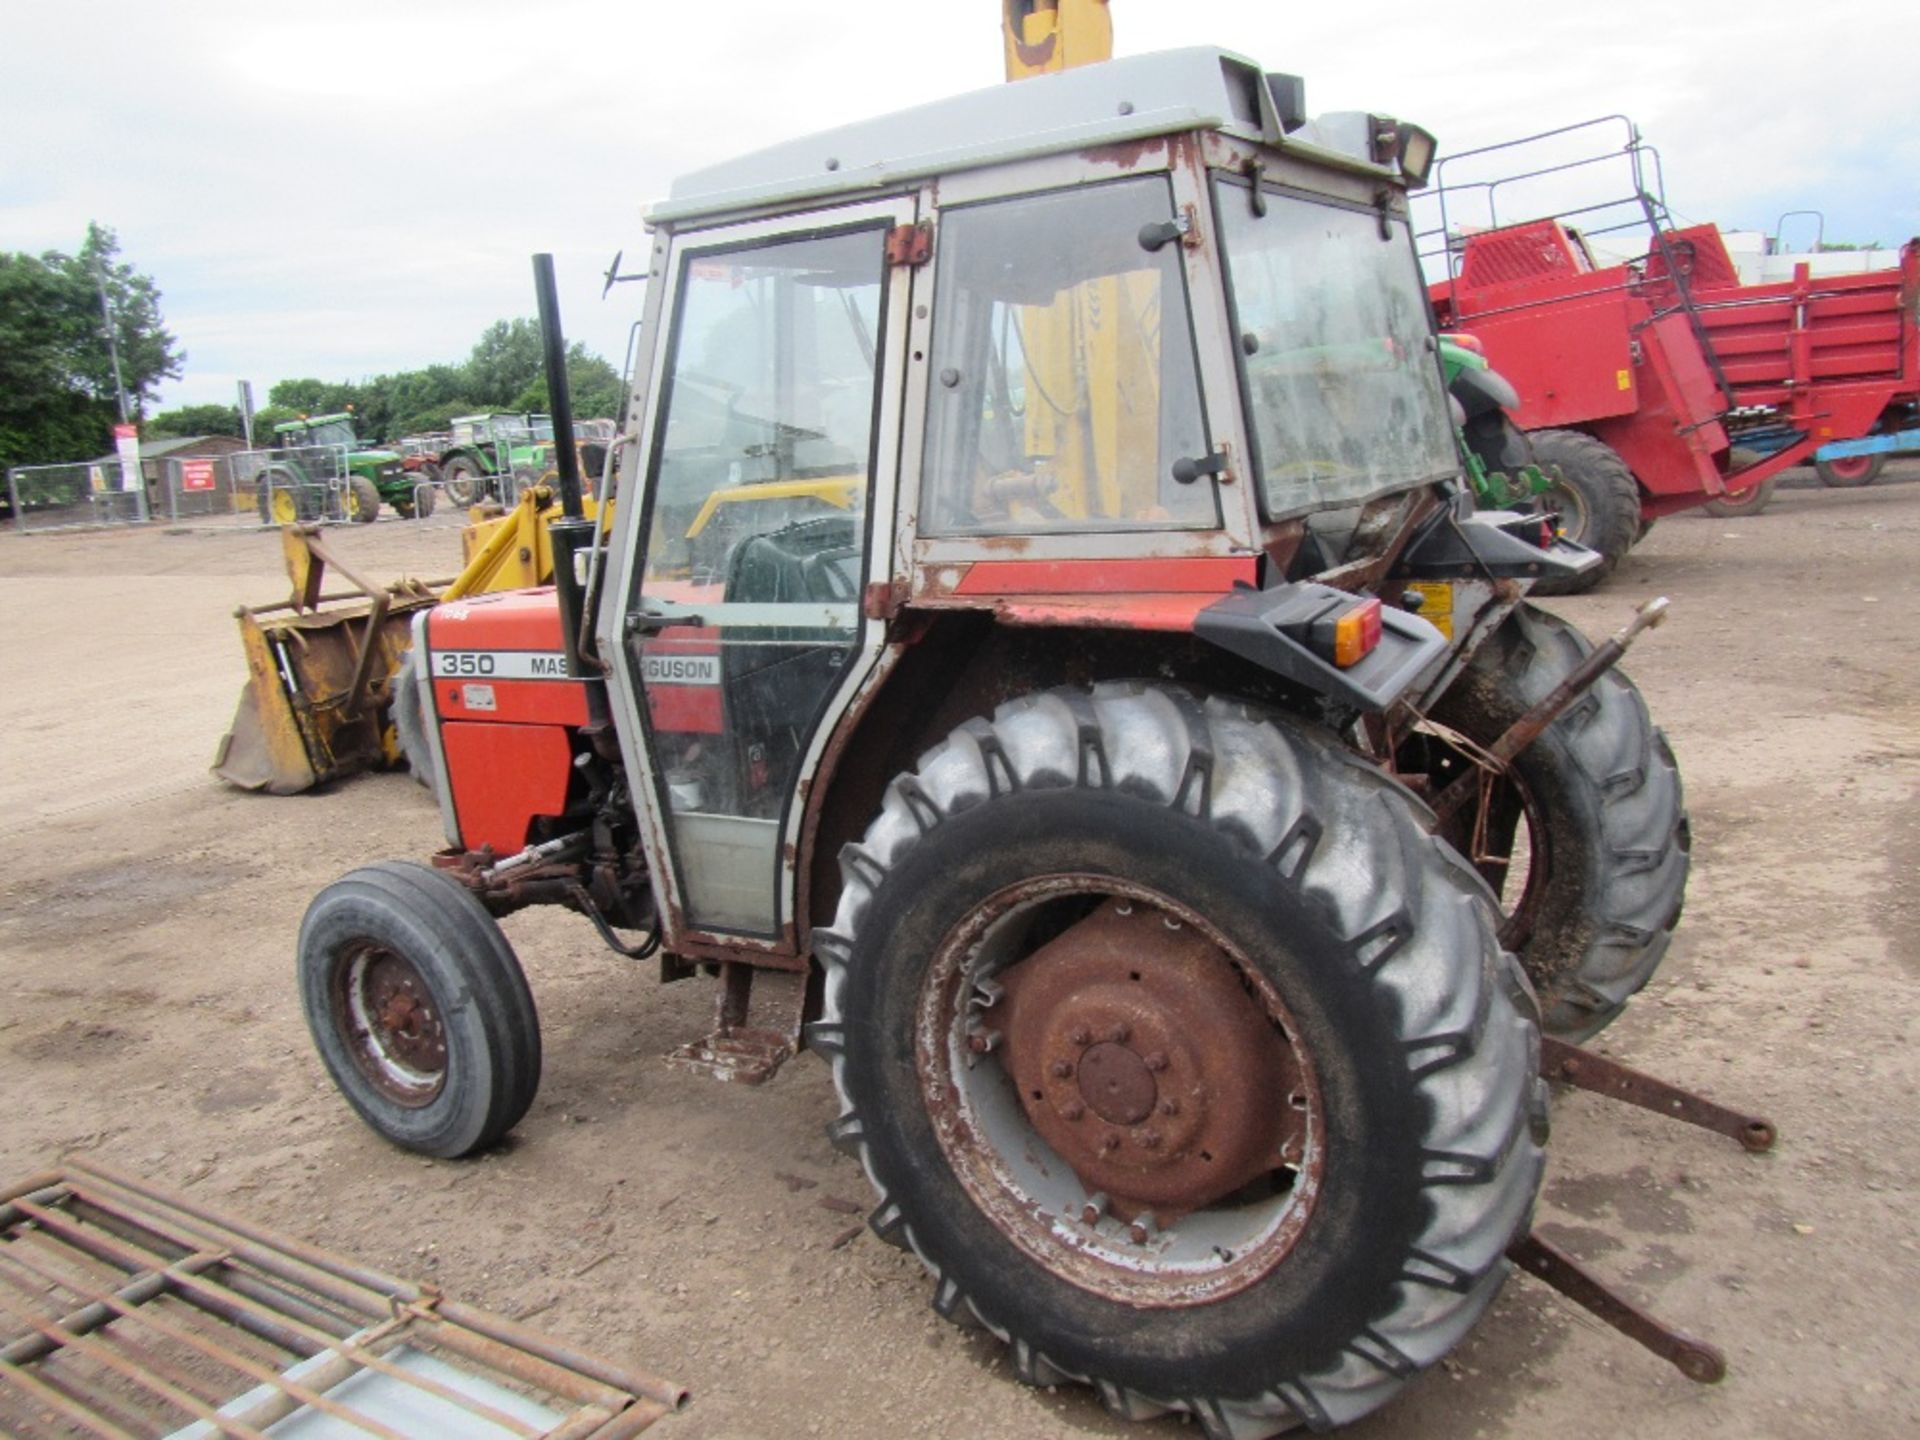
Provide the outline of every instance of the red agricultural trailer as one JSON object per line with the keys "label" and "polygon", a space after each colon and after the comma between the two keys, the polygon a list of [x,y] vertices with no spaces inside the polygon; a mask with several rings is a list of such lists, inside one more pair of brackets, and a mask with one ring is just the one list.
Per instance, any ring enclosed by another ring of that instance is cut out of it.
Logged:
{"label": "red agricultural trailer", "polygon": [[[1516,420],[1532,437],[1542,467],[1557,480],[1547,497],[1571,537],[1603,553],[1608,563],[1576,581],[1582,589],[1603,577],[1655,518],[1702,505],[1751,512],[1764,506],[1777,473],[1832,444],[1910,428],[1920,420],[1920,244],[1909,242],[1889,269],[1815,278],[1803,263],[1788,281],[1743,285],[1715,225],[1676,226],[1665,205],[1658,156],[1625,118],[1616,116],[1448,157],[1437,169],[1438,229],[1428,231],[1430,262],[1445,255],[1445,277],[1430,285],[1430,299],[1441,327],[1475,337],[1493,367],[1514,381],[1522,397]],[[1631,177],[1631,195],[1508,221],[1513,196],[1581,188],[1592,167],[1623,167]],[[1549,165],[1524,163],[1547,143],[1589,145],[1594,132],[1625,136],[1624,145]],[[1462,199],[1484,206],[1484,229],[1462,223]],[[1521,162],[1516,170],[1486,179],[1494,155]],[[1449,182],[1445,170],[1465,163],[1478,178]],[[1639,251],[1633,259],[1610,258],[1624,243]]]}

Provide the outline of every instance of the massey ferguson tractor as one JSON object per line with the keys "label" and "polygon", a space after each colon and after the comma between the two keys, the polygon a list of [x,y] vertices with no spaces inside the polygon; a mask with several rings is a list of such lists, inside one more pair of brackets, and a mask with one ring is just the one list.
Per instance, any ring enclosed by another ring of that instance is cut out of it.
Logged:
{"label": "massey ferguson tractor", "polygon": [[[452,1158],[493,1145],[529,1112],[543,1065],[535,1002],[497,917],[537,904],[576,910],[618,952],[717,983],[716,1027],[671,1057],[691,1069],[751,1084],[805,1048],[830,1064],[841,1104],[830,1134],[858,1156],[877,1193],[872,1228],[925,1262],[938,1312],[1001,1337],[1028,1383],[1086,1382],[1120,1416],[1190,1412],[1210,1437],[1253,1437],[1365,1415],[1461,1341],[1518,1262],[1703,1381],[1719,1378],[1719,1355],[1631,1306],[1528,1229],[1544,1163],[1549,1075],[1766,1145],[1768,1127],[1581,1049],[1649,979],[1680,916],[1690,857],[1675,758],[1614,659],[1661,602],[1601,647],[1526,600],[1531,584],[1599,563],[1538,515],[1475,509],[1405,212],[1434,150],[1425,131],[1375,114],[1304,115],[1300,81],[1206,48],[1074,68],[786,144],[688,176],[656,207],[643,328],[610,518],[554,522],[555,586],[443,602],[414,619],[415,761],[432,776],[447,844],[431,861],[360,868],[314,899],[297,942],[304,1013],[328,1070],[364,1121],[402,1148]],[[571,426],[549,261],[540,291],[556,426]],[[579,516],[580,476],[560,447],[566,512]]]}

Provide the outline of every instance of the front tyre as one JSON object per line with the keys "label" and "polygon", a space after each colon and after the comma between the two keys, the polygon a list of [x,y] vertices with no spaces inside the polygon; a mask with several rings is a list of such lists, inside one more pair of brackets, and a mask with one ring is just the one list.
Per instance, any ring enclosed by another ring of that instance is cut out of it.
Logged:
{"label": "front tyre", "polygon": [[[1690,830],[1677,763],[1638,690],[1617,667],[1604,672],[1584,695],[1451,819],[1442,836],[1475,862],[1502,902],[1502,943],[1517,953],[1539,997],[1546,1032],[1570,1041],[1589,1038],[1614,1020],[1660,965],[1682,911],[1690,865]],[[1576,628],[1547,612],[1523,603],[1494,633],[1430,713],[1431,726],[1413,735],[1397,759],[1400,770],[1427,772],[1441,788],[1570,675],[1593,647]]]}
{"label": "front tyre", "polygon": [[1083,1380],[1123,1417],[1188,1411],[1212,1437],[1264,1437],[1303,1421],[1323,1428],[1365,1415],[1456,1344],[1493,1299],[1540,1182],[1545,1114],[1531,996],[1497,941],[1489,894],[1453,851],[1424,833],[1407,793],[1325,735],[1246,706],[1169,687],[1111,684],[1026,697],[960,729],[893,784],[863,841],[843,854],[844,889],[833,926],[812,937],[826,969],[825,1012],[808,1037],[830,1059],[844,1108],[835,1135],[858,1150],[881,1197],[874,1228],[911,1246],[934,1276],[938,1312],[985,1325],[1010,1344],[1016,1373],[1031,1383]]}
{"label": "front tyre", "polygon": [[307,909],[298,940],[299,989],[307,1024],[321,1059],[348,1102],[370,1127],[397,1146],[439,1158],[459,1158],[497,1143],[525,1113],[537,1090],[542,1059],[537,1015],[520,966],[496,922],[463,885],[422,865],[390,862],[357,869],[322,891]]}
{"label": "front tyre", "polygon": [[345,501],[346,514],[350,521],[364,524],[373,523],[377,517],[381,503],[380,493],[373,482],[361,476],[349,476]]}

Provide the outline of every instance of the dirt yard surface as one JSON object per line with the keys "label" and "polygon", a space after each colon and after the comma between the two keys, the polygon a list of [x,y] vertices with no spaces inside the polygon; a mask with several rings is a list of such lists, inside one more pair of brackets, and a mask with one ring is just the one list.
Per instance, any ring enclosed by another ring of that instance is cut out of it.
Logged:
{"label": "dirt yard surface", "polygon": [[[0,537],[0,1179],[86,1149],[202,1198],[509,1314],[693,1388],[693,1408],[655,1431],[669,1440],[792,1436],[1167,1437],[1198,1432],[1176,1421],[1120,1425],[1084,1391],[1022,1389],[996,1345],[938,1320],[917,1264],[856,1227],[869,1199],[863,1174],[822,1136],[835,1110],[824,1065],[804,1056],[759,1092],[668,1070],[664,1052],[708,1028],[712,989],[701,980],[664,988],[567,914],[520,914],[505,924],[528,969],[545,1030],[544,1088],[506,1148],[472,1163],[428,1163],[385,1146],[339,1100],[310,1047],[292,985],[295,929],[311,895],[358,862],[426,854],[442,843],[434,804],[405,774],[362,778],[305,798],[269,799],[226,791],[205,772],[244,676],[230,608],[283,592],[275,537],[257,532],[146,533]],[[1545,1232],[1675,1322],[1725,1347],[1732,1373],[1719,1387],[1699,1388],[1527,1277],[1515,1277],[1470,1340],[1352,1435],[1372,1440],[1554,1435],[1906,1437],[1920,1425],[1920,1107],[1916,1107],[1920,926],[1920,466],[1856,491],[1785,488],[1765,516],[1734,522],[1688,517],[1662,521],[1600,594],[1555,605],[1597,637],[1655,593],[1674,598],[1671,621],[1642,640],[1628,664],[1681,757],[1697,860],[1684,922],[1663,971],[1601,1045],[1629,1061],[1775,1119],[1783,1139],[1773,1155],[1577,1093],[1560,1096],[1539,1221]],[[456,531],[439,519],[333,532],[340,551],[367,574],[441,576],[457,567]]]}

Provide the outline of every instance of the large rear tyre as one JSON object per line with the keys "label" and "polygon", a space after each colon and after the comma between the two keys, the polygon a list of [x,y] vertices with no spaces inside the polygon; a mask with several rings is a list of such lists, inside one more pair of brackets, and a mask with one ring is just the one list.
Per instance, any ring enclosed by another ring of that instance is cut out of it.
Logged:
{"label": "large rear tyre", "polygon": [[1823,485],[1836,488],[1856,488],[1871,484],[1885,466],[1888,457],[1884,453],[1843,458],[1839,460],[1814,462],[1816,472]]}
{"label": "large rear tyre", "polygon": [[360,868],[324,889],[309,906],[299,931],[298,968],[302,1008],[321,1059],[348,1102],[370,1127],[397,1146],[439,1158],[458,1158],[495,1144],[525,1114],[537,1090],[541,1066],[540,1037],[534,1003],[512,949],[492,917],[459,882],[417,864],[390,862]]}
{"label": "large rear tyre", "polygon": [[473,504],[485,494],[488,479],[474,461],[465,456],[457,456],[446,463],[443,472],[447,497],[454,505],[463,507]]}
{"label": "large rear tyre", "polygon": [[826,970],[824,1014],[808,1037],[830,1059],[844,1111],[833,1134],[857,1150],[880,1197],[873,1228],[914,1250],[933,1275],[935,1310],[1007,1340],[1017,1375],[1033,1385],[1081,1380],[1125,1418],[1188,1411],[1210,1437],[1250,1440],[1305,1422],[1321,1429],[1369,1413],[1458,1343],[1496,1294],[1540,1183],[1546,1117],[1532,1000],[1516,964],[1499,948],[1487,889],[1451,849],[1424,832],[1407,792],[1324,734],[1238,703],[1140,683],[1028,696],[961,728],[888,788],[879,817],[842,858],[843,890],[833,926],[812,936]]}
{"label": "large rear tyre", "polygon": [[[1539,997],[1546,1032],[1567,1040],[1585,1040],[1614,1020],[1660,965],[1682,910],[1690,864],[1690,832],[1679,773],[1670,748],[1633,683],[1616,668],[1609,671],[1447,824],[1442,836],[1473,861],[1502,901],[1502,943],[1517,953]],[[1593,648],[1577,629],[1545,611],[1523,604],[1503,623],[1430,713],[1433,727],[1412,737],[1398,759],[1402,769],[1426,771],[1442,786],[1567,677]]]}
{"label": "large rear tyre", "polygon": [[1536,461],[1553,483],[1540,499],[1544,507],[1559,513],[1561,527],[1567,537],[1600,553],[1603,563],[1579,575],[1540,583],[1534,588],[1544,594],[1574,594],[1589,591],[1607,578],[1640,536],[1641,508],[1638,484],[1622,458],[1606,444],[1580,431],[1549,429],[1530,433]]}

